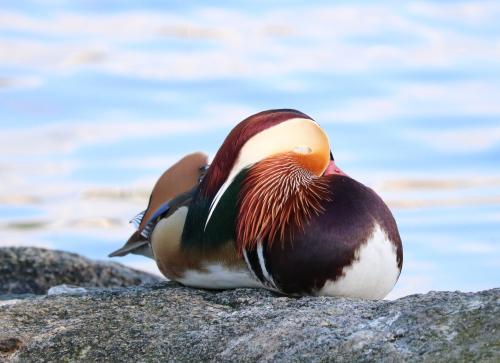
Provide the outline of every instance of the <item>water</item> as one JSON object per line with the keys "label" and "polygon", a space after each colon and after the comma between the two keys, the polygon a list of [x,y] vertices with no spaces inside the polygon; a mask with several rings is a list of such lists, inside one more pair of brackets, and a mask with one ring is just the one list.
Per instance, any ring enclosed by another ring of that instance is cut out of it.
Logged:
{"label": "water", "polygon": [[[470,291],[500,286],[500,22],[500,4],[493,2],[428,2],[424,3],[370,2],[287,2],[217,3],[210,7],[201,3],[147,1],[139,3],[86,1],[8,1],[1,4],[0,23],[0,245],[34,245],[67,250],[104,260],[109,252],[119,247],[132,231],[127,221],[146,206],[149,191],[161,172],[183,154],[200,149],[213,155],[232,126],[247,115],[269,108],[294,107],[314,117],[329,133],[337,162],[350,175],[377,190],[394,211],[404,243],[405,261],[400,281],[390,297],[437,289]],[[157,272],[153,262],[141,257],[127,257],[119,261],[138,268]]]}

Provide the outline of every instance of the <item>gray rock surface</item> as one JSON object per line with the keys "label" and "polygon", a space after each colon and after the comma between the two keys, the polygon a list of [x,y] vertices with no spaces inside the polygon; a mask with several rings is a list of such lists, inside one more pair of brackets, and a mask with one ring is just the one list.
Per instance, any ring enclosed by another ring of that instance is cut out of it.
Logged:
{"label": "gray rock surface", "polygon": [[171,282],[157,284],[137,287],[109,289],[90,289],[87,294],[80,296],[62,295],[30,298],[13,304],[0,306],[0,361],[13,362],[133,362],[200,361],[235,362],[269,361],[278,362],[310,361],[365,362],[379,361],[386,362],[496,362],[500,361],[500,288],[476,293],[446,292],[433,292],[423,295],[413,295],[393,301],[372,301],[342,298],[291,298],[256,289],[242,289],[218,292],[186,288]]}
{"label": "gray rock surface", "polygon": [[161,281],[162,279],[147,273],[135,270],[116,263],[93,261],[73,253],[30,247],[1,247],[0,252],[0,294],[45,294],[49,288],[57,285],[66,284],[87,287],[120,287]]}

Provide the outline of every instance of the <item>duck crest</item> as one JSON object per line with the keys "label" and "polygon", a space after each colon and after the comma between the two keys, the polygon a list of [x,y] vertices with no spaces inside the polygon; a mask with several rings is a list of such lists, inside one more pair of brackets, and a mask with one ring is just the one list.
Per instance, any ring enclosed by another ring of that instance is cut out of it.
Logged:
{"label": "duck crest", "polygon": [[269,246],[277,241],[283,244],[287,241],[291,241],[294,232],[302,231],[312,216],[321,214],[324,210],[322,203],[329,199],[329,194],[328,182],[322,177],[318,177],[302,165],[309,160],[297,153],[284,153],[261,161],[250,168],[243,182],[239,196],[238,207],[239,211],[236,228],[236,238],[238,250],[241,254],[243,250],[254,250],[260,242],[265,241]]}
{"label": "duck crest", "polygon": [[[239,152],[249,139],[263,131],[291,119],[298,118],[306,119],[315,123],[312,118],[299,111],[291,109],[276,109],[261,112],[247,118],[234,127],[228,135],[219,149],[212,162],[194,197],[188,213],[182,239],[182,247],[198,247],[203,248],[224,243],[230,234],[234,240],[236,214],[235,207],[242,181],[245,177],[247,170],[243,169],[231,180],[230,176],[234,166],[238,162]],[[213,204],[217,194],[229,179],[230,183],[227,190],[223,190],[215,208]]]}
{"label": "duck crest", "polygon": [[227,179],[233,166],[237,159],[238,153],[243,146],[251,137],[264,130],[288,120],[296,117],[312,120],[312,118],[299,111],[291,109],[277,109],[260,112],[247,118],[233,128],[226,138],[215,156],[211,165],[203,182],[200,186],[201,196],[205,197],[209,199],[213,199],[218,190]]}

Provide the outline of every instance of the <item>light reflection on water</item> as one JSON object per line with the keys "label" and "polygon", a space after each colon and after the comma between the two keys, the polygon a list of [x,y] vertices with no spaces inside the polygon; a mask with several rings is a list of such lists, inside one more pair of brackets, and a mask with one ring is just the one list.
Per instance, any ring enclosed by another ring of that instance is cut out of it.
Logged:
{"label": "light reflection on water", "polygon": [[[392,297],[435,289],[476,290],[500,285],[500,244],[500,57],[498,53],[500,5],[475,1],[472,13],[459,4],[436,2],[409,5],[387,2],[371,5],[361,2],[332,5],[327,2],[313,5],[298,2],[286,9],[268,3],[251,8],[237,2],[229,8],[199,5],[170,7],[146,2],[141,9],[125,2],[119,8],[82,2],[61,3],[59,8],[28,1],[24,7],[13,1],[0,11],[0,210],[1,245],[35,245],[74,251],[99,260],[121,245],[131,232],[128,220],[145,207],[151,186],[163,170],[184,154],[199,149],[213,155],[232,125],[250,114],[269,108],[294,107],[313,116],[329,132],[336,161],[345,172],[375,189],[391,207],[398,222],[405,249],[404,271]],[[157,272],[153,262],[134,256],[118,260],[130,265]]]}

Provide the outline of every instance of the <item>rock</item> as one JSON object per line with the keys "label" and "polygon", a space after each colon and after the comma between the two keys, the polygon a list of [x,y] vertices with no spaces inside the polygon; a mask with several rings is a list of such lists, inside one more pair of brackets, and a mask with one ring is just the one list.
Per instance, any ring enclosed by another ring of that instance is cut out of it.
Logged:
{"label": "rock", "polygon": [[44,294],[53,286],[64,284],[75,285],[85,287],[115,287],[136,285],[161,281],[161,278],[150,274],[132,269],[116,263],[93,261],[76,254],[53,250],[29,247],[1,247],[0,252],[0,294]]}
{"label": "rock", "polygon": [[3,339],[0,339],[0,354],[3,353],[10,353],[15,351],[19,349],[22,344],[22,342],[17,338],[7,338]]}
{"label": "rock", "polygon": [[86,289],[81,287],[70,285],[63,284],[61,285],[53,286],[47,291],[47,295],[59,295],[63,294],[76,295],[81,295],[86,293],[89,291]]}
{"label": "rock", "polygon": [[0,361],[13,362],[90,362],[99,361],[146,362],[183,361],[191,362],[206,361],[229,362],[277,361],[398,362],[404,361],[421,362],[500,362],[500,288],[476,293],[440,292],[409,296],[393,301],[374,301],[343,298],[311,297],[295,298],[283,297],[261,289],[242,289],[223,291],[211,291],[186,288],[171,282],[157,284],[135,287],[107,289],[90,289],[87,294],[79,296],[61,295],[29,298],[15,304],[0,306]]}

